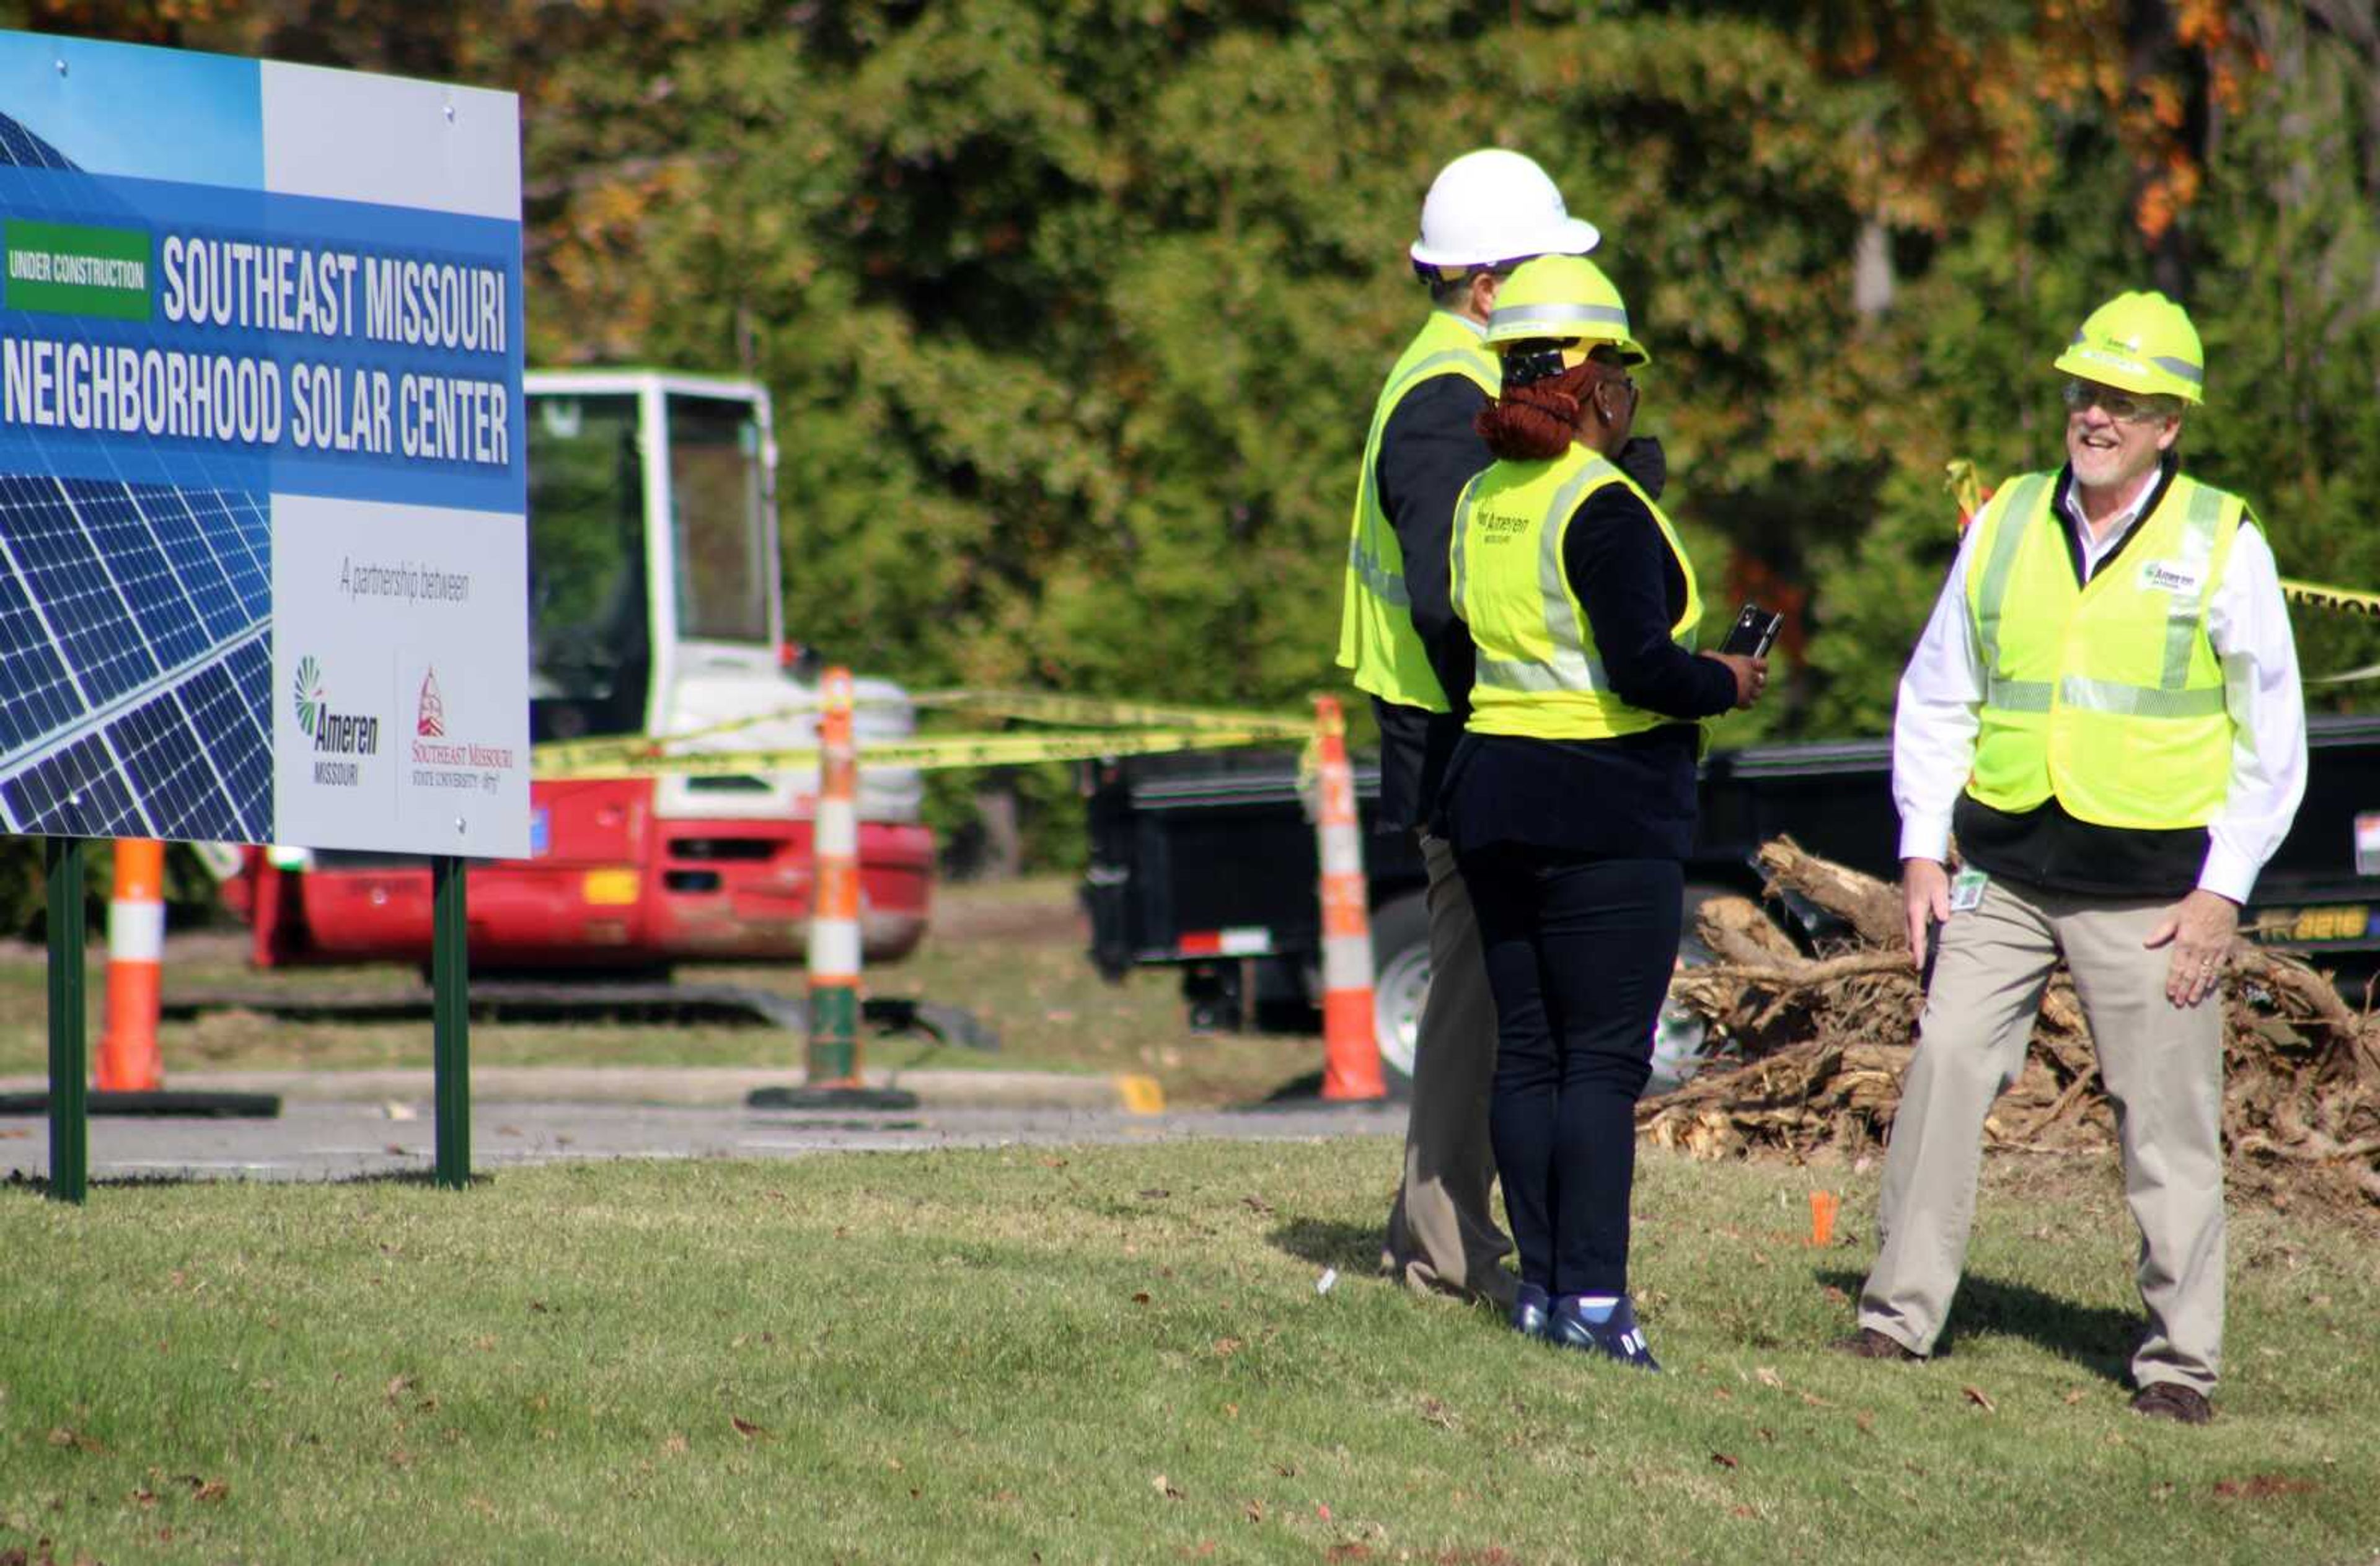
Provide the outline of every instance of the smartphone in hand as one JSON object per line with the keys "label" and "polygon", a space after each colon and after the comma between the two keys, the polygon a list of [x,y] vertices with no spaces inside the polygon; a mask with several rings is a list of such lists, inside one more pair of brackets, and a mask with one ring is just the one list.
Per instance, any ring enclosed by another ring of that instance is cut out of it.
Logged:
{"label": "smartphone in hand", "polygon": [[1781,626],[1783,615],[1767,611],[1754,603],[1745,603],[1718,650],[1728,654],[1756,658],[1767,656]]}

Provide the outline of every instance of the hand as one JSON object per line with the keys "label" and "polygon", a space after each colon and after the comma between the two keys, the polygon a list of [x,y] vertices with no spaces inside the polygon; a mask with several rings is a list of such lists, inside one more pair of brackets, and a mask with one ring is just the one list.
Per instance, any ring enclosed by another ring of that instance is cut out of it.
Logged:
{"label": "hand", "polygon": [[1658,501],[1665,491],[1667,472],[1666,454],[1658,436],[1632,435],[1614,458],[1615,464],[1650,497]]}
{"label": "hand", "polygon": [[1726,665],[1734,676],[1736,686],[1735,710],[1747,710],[1755,705],[1765,690],[1767,673],[1766,657],[1757,658],[1721,652],[1706,652],[1702,655]]}
{"label": "hand", "polygon": [[1950,915],[1949,877],[1945,866],[1938,860],[1909,857],[1903,861],[1902,887],[1908,939],[1913,965],[1922,970],[1927,957],[1929,921],[1936,926],[1947,922]]}
{"label": "hand", "polygon": [[2216,989],[2238,927],[2239,905],[2222,895],[2201,889],[2191,891],[2143,943],[2147,950],[2171,944],[2173,949],[2165,988],[2168,1000],[2178,1008],[2194,1007]]}

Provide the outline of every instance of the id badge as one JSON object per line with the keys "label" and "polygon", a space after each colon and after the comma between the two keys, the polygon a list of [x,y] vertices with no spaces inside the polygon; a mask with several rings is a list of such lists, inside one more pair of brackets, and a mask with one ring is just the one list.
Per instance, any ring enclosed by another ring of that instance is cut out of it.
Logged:
{"label": "id badge", "polygon": [[1962,869],[1951,880],[1949,907],[1953,913],[1973,911],[1981,905],[1989,879],[1985,872],[1971,868]]}

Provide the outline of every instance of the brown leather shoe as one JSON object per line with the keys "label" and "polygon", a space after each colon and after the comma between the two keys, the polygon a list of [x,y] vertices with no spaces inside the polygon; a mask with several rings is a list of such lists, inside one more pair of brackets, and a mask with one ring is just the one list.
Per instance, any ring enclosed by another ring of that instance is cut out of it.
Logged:
{"label": "brown leather shoe", "polygon": [[2155,1381],[2140,1389],[2130,1403],[2132,1411],[2143,1416],[2169,1420],[2189,1426],[2203,1426],[2212,1421],[2213,1412],[2208,1398],[2192,1388],[2173,1381]]}
{"label": "brown leather shoe", "polygon": [[1830,1345],[1836,1351],[1864,1359],[1905,1362],[1920,1361],[1925,1357],[1876,1329],[1863,1328],[1852,1335],[1837,1340]]}

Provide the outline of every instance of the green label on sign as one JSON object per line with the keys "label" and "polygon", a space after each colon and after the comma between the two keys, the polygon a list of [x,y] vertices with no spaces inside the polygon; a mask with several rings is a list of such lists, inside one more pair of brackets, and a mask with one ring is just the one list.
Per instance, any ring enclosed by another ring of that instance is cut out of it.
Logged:
{"label": "green label on sign", "polygon": [[137,321],[151,319],[151,236],[146,229],[93,227],[10,218],[5,224],[6,260],[5,303],[8,309]]}

